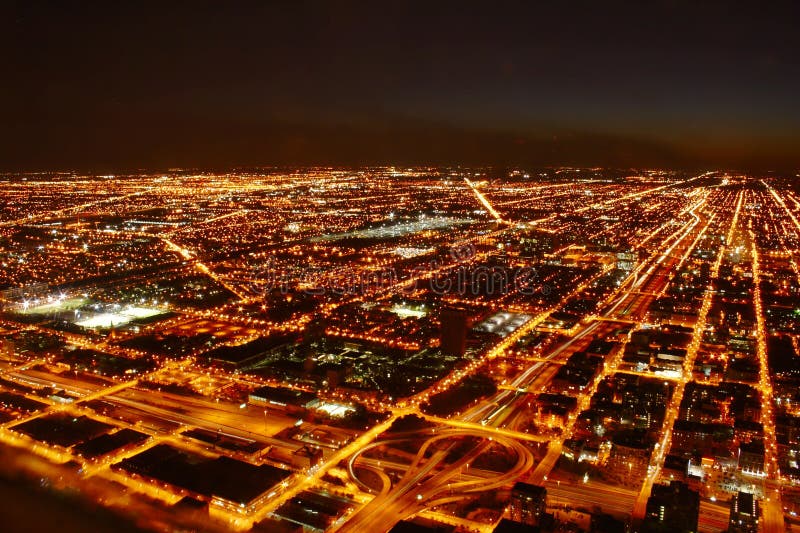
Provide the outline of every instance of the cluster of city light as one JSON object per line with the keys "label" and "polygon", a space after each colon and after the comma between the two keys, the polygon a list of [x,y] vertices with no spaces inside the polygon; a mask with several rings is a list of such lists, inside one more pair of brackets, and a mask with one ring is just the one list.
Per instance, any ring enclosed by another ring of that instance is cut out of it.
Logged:
{"label": "cluster of city light", "polygon": [[[780,385],[769,366],[770,312],[776,297],[761,285],[782,267],[778,297],[791,297],[790,275],[800,282],[797,262],[800,202],[781,182],[710,173],[694,177],[659,171],[607,179],[601,169],[542,171],[536,181],[523,171],[490,182],[480,169],[378,169],[144,176],[116,177],[113,189],[106,178],[66,177],[39,182],[44,193],[26,201],[27,184],[0,183],[18,203],[0,212],[0,261],[7,270],[0,299],[5,312],[0,325],[4,366],[0,391],[9,395],[0,441],[59,464],[77,461],[81,487],[90,477],[120,484],[137,493],[174,505],[186,491],[161,481],[124,473],[114,465],[162,443],[206,457],[228,456],[255,465],[265,464],[291,471],[291,475],[247,505],[208,497],[212,520],[243,530],[278,515],[305,491],[334,493],[348,504],[332,521],[329,529],[346,531],[420,514],[439,522],[487,532],[494,526],[459,515],[453,510],[483,490],[504,488],[518,478],[555,488],[562,502],[577,503],[575,495],[606,485],[601,471],[614,453],[612,439],[632,423],[603,422],[593,435],[582,418],[609,382],[667,383],[666,412],[641,480],[629,460],[626,480],[639,489],[622,488],[633,519],[640,520],[653,485],[662,481],[682,403],[696,383],[719,386],[734,357],[707,342],[721,328],[716,312],[727,299],[713,285],[725,270],[733,287],[746,286],[752,275],[752,305],[755,321],[752,332],[737,323],[737,333],[755,344],[765,456],[765,470],[741,474],[764,493],[765,531],[777,531],[783,520],[782,486],[792,483],[780,466],[787,456],[777,442],[776,417],[797,411],[777,398]],[[61,412],[146,434],[148,442],[93,460],[26,434],[26,423]],[[677,363],[627,361],[635,332],[682,331],[685,353]],[[422,451],[410,464],[380,468],[379,454],[406,446],[385,433],[407,414],[431,425],[407,438]],[[595,470],[568,490],[557,462],[575,437],[600,445],[580,458]],[[556,381],[560,370],[597,340],[612,344],[585,382]],[[460,390],[474,378],[490,378],[497,391],[435,414],[429,407],[437,397]],[[494,479],[468,464],[490,448],[490,443],[511,453],[519,463]],[[469,316],[462,353],[444,353],[446,327],[439,317],[445,307]],[[354,466],[360,461],[376,472],[384,486],[375,495],[362,483]],[[485,284],[494,274],[512,280],[517,271],[534,272],[530,287]],[[473,438],[480,444],[462,460],[445,460],[456,444]],[[44,352],[28,348],[32,334],[63,343]],[[259,389],[287,396],[258,404],[248,395]],[[574,403],[544,404],[542,393],[567,398]],[[14,406],[26,400],[44,405],[27,413]],[[526,446],[541,445],[543,455],[537,463]],[[87,355],[76,364],[69,356],[77,348]],[[128,362],[146,362],[150,366],[124,371]],[[734,416],[726,412],[720,420],[732,429]],[[714,368],[701,376],[696,367],[710,362]],[[799,335],[789,334],[794,351],[800,347]],[[369,415],[349,427],[343,419]],[[603,505],[622,505],[603,494]],[[655,306],[672,298],[675,308]],[[395,468],[401,482],[385,474]],[[82,187],[71,198],[69,185]]]}

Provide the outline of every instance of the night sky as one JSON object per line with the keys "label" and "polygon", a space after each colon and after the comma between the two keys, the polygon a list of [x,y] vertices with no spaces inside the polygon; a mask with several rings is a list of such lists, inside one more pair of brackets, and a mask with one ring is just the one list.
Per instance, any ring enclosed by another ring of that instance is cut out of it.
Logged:
{"label": "night sky", "polygon": [[184,167],[218,168],[273,164],[434,164],[662,166],[790,170],[800,168],[800,3],[796,2],[651,2],[391,2],[161,2],[5,2],[1,8],[0,168],[7,170],[74,169],[95,170]]}

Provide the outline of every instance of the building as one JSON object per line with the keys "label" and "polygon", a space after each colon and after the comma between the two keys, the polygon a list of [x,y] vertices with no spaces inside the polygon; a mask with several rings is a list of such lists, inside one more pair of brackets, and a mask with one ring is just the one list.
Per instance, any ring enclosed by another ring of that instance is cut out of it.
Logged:
{"label": "building", "polygon": [[590,521],[590,533],[628,533],[628,525],[624,522],[607,514],[593,514]]}
{"label": "building", "polygon": [[689,460],[682,456],[669,454],[665,457],[661,475],[663,479],[685,481],[687,476],[688,470]]}
{"label": "building", "polygon": [[260,337],[254,340],[238,345],[222,345],[204,354],[203,358],[212,366],[232,370],[245,368],[261,360],[279,348],[286,345],[295,340],[294,335],[284,334],[280,334],[269,337]]}
{"label": "building", "polygon": [[616,267],[622,270],[629,271],[633,270],[638,260],[638,254],[633,251],[626,251],[622,252],[618,252],[616,255]]}
{"label": "building", "polygon": [[723,442],[729,442],[734,436],[734,429],[728,425],[716,423],[707,424],[703,423],[684,420],[676,420],[673,430],[672,445],[673,450],[685,452],[691,452],[695,450],[702,451],[713,448],[715,444]]}
{"label": "building", "polygon": [[306,392],[269,386],[262,386],[252,391],[248,397],[248,402],[253,405],[283,409],[290,413],[297,414],[303,413],[313,405],[318,400],[315,395]]}
{"label": "building", "polygon": [[698,492],[692,490],[684,483],[677,481],[673,481],[668,485],[653,485],[650,496],[647,501],[645,518],[642,527],[642,532],[697,533],[698,525],[700,503],[700,498]]}
{"label": "building", "polygon": [[680,348],[663,348],[656,350],[655,356],[651,362],[651,369],[655,371],[661,371],[672,372],[680,374],[682,372],[684,361],[686,356],[687,350]]}
{"label": "building", "polygon": [[734,423],[734,438],[740,442],[749,442],[760,439],[763,435],[763,424],[747,420],[736,419]]}
{"label": "building", "polygon": [[754,533],[758,532],[759,512],[757,502],[753,494],[739,491],[734,496],[731,500],[728,533]]}
{"label": "building", "polygon": [[252,514],[264,502],[275,495],[279,484],[291,475],[290,471],[263,464],[257,465],[224,456],[213,459],[166,444],[159,444],[111,465],[111,469],[165,488],[169,491],[209,503],[211,507],[218,507],[241,514]]}
{"label": "building", "polygon": [[556,251],[562,244],[562,240],[559,235],[543,231],[528,230],[520,236],[519,245],[519,254],[524,257],[541,258]]}
{"label": "building", "polygon": [[606,465],[608,474],[626,485],[639,485],[647,473],[651,452],[651,445],[647,442],[644,432],[627,432],[618,434],[613,440],[610,455]]}
{"label": "building", "polygon": [[440,332],[440,347],[442,352],[447,355],[460,357],[464,355],[466,348],[466,340],[468,328],[468,322],[466,314],[462,311],[451,309],[442,309],[440,316],[441,327]]}
{"label": "building", "polygon": [[780,415],[776,417],[775,423],[776,439],[780,445],[795,447],[800,445],[800,417],[790,415]]}
{"label": "building", "polygon": [[546,500],[547,492],[544,487],[530,484],[523,482],[517,482],[512,489],[509,508],[510,517],[513,521],[529,525],[538,526],[541,522],[546,512]]}
{"label": "building", "polygon": [[765,451],[763,441],[759,440],[755,440],[747,443],[740,443],[738,453],[738,468],[744,474],[759,477],[765,477]]}

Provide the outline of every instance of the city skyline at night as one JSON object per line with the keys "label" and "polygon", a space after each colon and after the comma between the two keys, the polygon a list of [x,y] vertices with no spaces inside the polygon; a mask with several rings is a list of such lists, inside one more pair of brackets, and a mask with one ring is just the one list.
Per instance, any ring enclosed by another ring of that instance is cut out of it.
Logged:
{"label": "city skyline at night", "polygon": [[[599,530],[656,531],[677,519],[700,531],[723,531],[730,520],[747,530],[780,531],[793,524],[800,494],[795,490],[800,277],[793,259],[800,239],[800,202],[793,178],[658,170],[368,167],[91,176],[69,173],[8,175],[2,182],[1,450],[10,458],[1,474],[15,478],[21,498],[28,490],[71,491],[84,505],[107,507],[111,520],[146,529],[387,531],[426,524],[455,531],[502,531],[517,524]],[[21,489],[38,478],[46,489]]]}
{"label": "city skyline at night", "polygon": [[0,518],[2,531],[262,533],[775,533],[800,530],[800,77],[797,2],[427,2],[212,2],[86,2],[12,1],[0,8],[4,108],[0,122]]}

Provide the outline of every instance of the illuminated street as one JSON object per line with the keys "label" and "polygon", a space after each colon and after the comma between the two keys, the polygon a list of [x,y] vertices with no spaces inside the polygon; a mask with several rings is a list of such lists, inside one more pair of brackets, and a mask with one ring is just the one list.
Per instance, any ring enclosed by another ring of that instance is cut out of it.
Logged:
{"label": "illuminated street", "polygon": [[447,2],[258,1],[128,2],[25,0],[4,5],[0,174],[0,521],[2,533],[767,533],[800,530],[800,63],[800,2]]}
{"label": "illuminated street", "polygon": [[[607,179],[602,170],[532,182],[518,172],[490,182],[446,169],[360,171],[311,170],[295,174],[134,176],[116,179],[115,196],[106,199],[92,177],[37,178],[39,193],[36,218],[21,222],[16,211],[5,215],[2,376],[2,442],[57,464],[77,464],[76,483],[108,483],[102,501],[119,511],[117,489],[139,509],[138,524],[164,520],[160,510],[191,498],[204,507],[211,528],[245,530],[287,522],[330,531],[377,531],[418,515],[459,528],[488,531],[502,518],[511,485],[520,480],[548,488],[547,505],[554,513],[606,513],[638,527],[654,486],[677,478],[703,484],[701,532],[725,529],[724,502],[734,490],[754,491],[762,505],[764,531],[783,530],[782,488],[793,486],[794,437],[782,428],[796,420],[790,375],[773,369],[773,345],[796,349],[796,314],[774,316],[800,281],[794,259],[800,204],[783,182],[716,173],[683,176],[659,172]],[[236,469],[269,468],[275,482],[242,486],[239,497],[195,480],[192,470],[169,474],[152,461],[214,461],[235,460]],[[732,395],[722,412],[707,406],[695,416],[692,400],[702,389]],[[57,201],[80,182],[100,198],[66,211]],[[732,440],[697,452],[705,427],[731,432]],[[26,202],[22,184],[5,182],[5,193]],[[741,462],[750,449],[763,449],[763,463]],[[333,216],[330,205],[346,206],[351,216]],[[197,515],[172,514],[176,526]],[[775,238],[756,229],[779,225]],[[326,512],[304,520],[303,508]],[[64,416],[82,423],[67,432]],[[305,210],[293,207],[302,193]]]}

